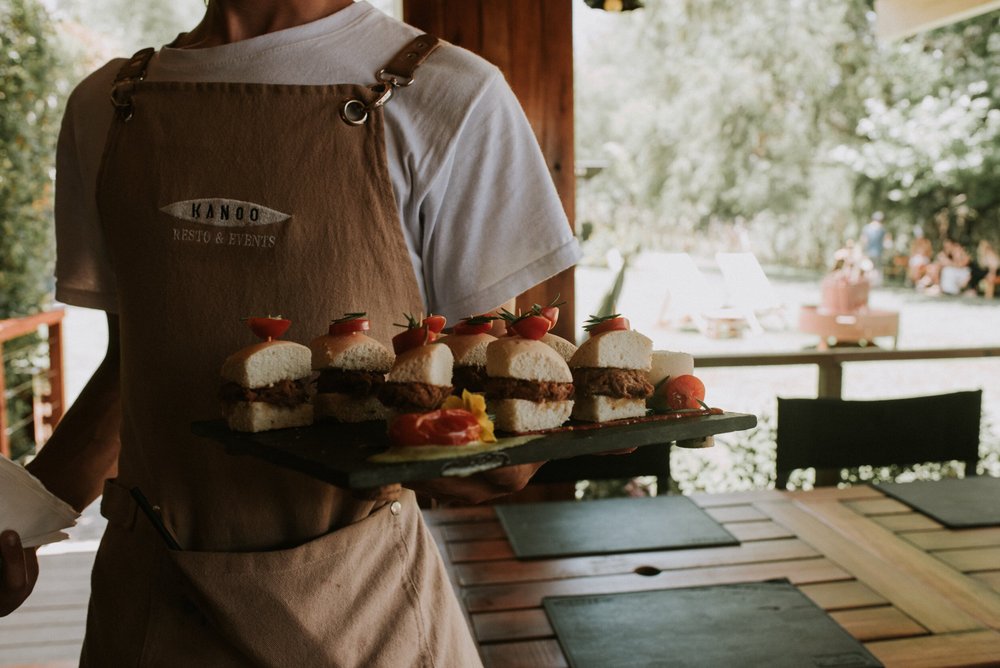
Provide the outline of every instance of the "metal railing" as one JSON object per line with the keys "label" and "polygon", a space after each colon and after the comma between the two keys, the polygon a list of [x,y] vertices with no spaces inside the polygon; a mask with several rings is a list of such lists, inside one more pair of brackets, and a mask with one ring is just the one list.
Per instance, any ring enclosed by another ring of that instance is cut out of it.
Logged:
{"label": "metal railing", "polygon": [[[32,389],[32,412],[31,419],[36,447],[42,446],[62,416],[65,408],[64,373],[62,323],[65,313],[64,309],[58,308],[29,316],[0,320],[0,358],[2,358],[4,344],[18,338],[38,332],[43,327],[47,329],[49,367],[38,375],[45,383],[37,383],[35,377],[28,387],[12,388],[18,392]],[[8,397],[11,393],[7,388],[3,365],[0,363],[0,456],[11,457],[10,437],[13,432],[27,425],[29,421],[15,425],[10,424],[8,412]]]}

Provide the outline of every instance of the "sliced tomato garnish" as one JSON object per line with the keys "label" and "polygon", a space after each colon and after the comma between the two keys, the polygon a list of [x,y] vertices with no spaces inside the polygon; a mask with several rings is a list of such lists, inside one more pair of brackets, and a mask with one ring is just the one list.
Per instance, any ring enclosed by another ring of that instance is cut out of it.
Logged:
{"label": "sliced tomato garnish", "polygon": [[624,317],[615,317],[599,322],[588,330],[591,336],[609,331],[630,330],[630,325],[629,320]]}
{"label": "sliced tomato garnish", "polygon": [[253,333],[259,338],[266,341],[279,338],[287,331],[291,324],[291,320],[278,317],[269,317],[251,317],[246,319],[248,325]]}
{"label": "sliced tomato garnish", "polygon": [[702,381],[695,376],[687,374],[669,379],[661,388],[659,392],[665,399],[667,405],[671,410],[694,409],[703,408],[703,401],[705,397],[705,387]]}
{"label": "sliced tomato garnish", "polygon": [[520,319],[513,323],[512,328],[519,335],[527,339],[540,340],[548,331],[551,325],[548,319],[539,315],[530,315]]}
{"label": "sliced tomato garnish", "polygon": [[399,355],[411,349],[434,341],[438,337],[424,325],[421,325],[416,327],[407,329],[399,333],[392,338],[392,343],[395,354]]}
{"label": "sliced tomato garnish", "polygon": [[432,445],[459,445],[478,440],[482,429],[477,417],[470,411],[463,409],[442,409],[424,413],[403,414],[394,419],[389,428],[389,438],[394,445],[405,446]]}
{"label": "sliced tomato garnish", "polygon": [[549,320],[550,322],[550,329],[554,327],[558,321],[559,313],[559,306],[549,306],[541,309],[540,312],[541,316]]}
{"label": "sliced tomato garnish", "polygon": [[452,330],[455,335],[472,335],[486,333],[490,332],[492,329],[492,323],[468,324],[463,320],[456,324]]}
{"label": "sliced tomato garnish", "polygon": [[422,324],[435,334],[440,334],[447,322],[445,316],[432,314],[423,319]]}
{"label": "sliced tomato garnish", "polygon": [[352,318],[350,319],[334,321],[329,326],[329,334],[335,336],[344,335],[370,330],[370,321],[366,318]]}

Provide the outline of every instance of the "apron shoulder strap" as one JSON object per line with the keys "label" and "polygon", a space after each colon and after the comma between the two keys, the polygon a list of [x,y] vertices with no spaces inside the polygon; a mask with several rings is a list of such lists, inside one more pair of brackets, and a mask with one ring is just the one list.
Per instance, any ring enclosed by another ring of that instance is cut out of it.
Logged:
{"label": "apron shoulder strap", "polygon": [[132,95],[136,82],[143,80],[150,60],[155,53],[155,49],[150,46],[137,52],[120,68],[112,85],[111,96],[111,102],[122,119],[128,121],[132,116],[133,110]]}
{"label": "apron shoulder strap", "polygon": [[428,34],[422,34],[410,42],[401,50],[381,69],[377,72],[376,77],[378,81],[388,83],[395,87],[410,85],[413,81],[414,72],[427,58],[430,54],[440,46],[440,40],[435,36]]}

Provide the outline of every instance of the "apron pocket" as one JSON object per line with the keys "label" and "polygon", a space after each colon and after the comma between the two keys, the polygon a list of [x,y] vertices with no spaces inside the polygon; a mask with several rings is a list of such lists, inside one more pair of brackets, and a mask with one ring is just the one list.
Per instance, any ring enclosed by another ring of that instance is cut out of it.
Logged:
{"label": "apron pocket", "polygon": [[359,521],[294,548],[267,552],[219,552],[167,551],[169,562],[180,572],[182,588],[215,631],[250,660],[263,666],[404,666],[425,664],[426,644],[413,583],[414,568],[405,536],[412,535],[418,509],[415,504],[404,504],[402,513],[394,514],[388,504]]}

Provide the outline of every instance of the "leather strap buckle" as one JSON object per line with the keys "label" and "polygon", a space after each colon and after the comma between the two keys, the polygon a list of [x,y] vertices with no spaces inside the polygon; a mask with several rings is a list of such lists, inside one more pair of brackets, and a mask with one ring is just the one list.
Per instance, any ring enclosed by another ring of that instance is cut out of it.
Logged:
{"label": "leather strap buckle", "polygon": [[370,112],[383,106],[389,101],[396,89],[409,86],[413,83],[415,71],[440,44],[440,40],[436,37],[428,34],[423,34],[414,39],[395,55],[387,65],[376,72],[376,83],[368,87],[377,97],[367,104],[357,99],[350,99],[344,102],[340,110],[341,117],[348,125],[359,126],[367,122]]}
{"label": "leather strap buckle", "polygon": [[148,47],[135,53],[120,69],[112,85],[110,97],[118,117],[126,123],[134,116],[134,107],[133,96],[136,83],[144,79],[149,61],[155,53],[155,49]]}

